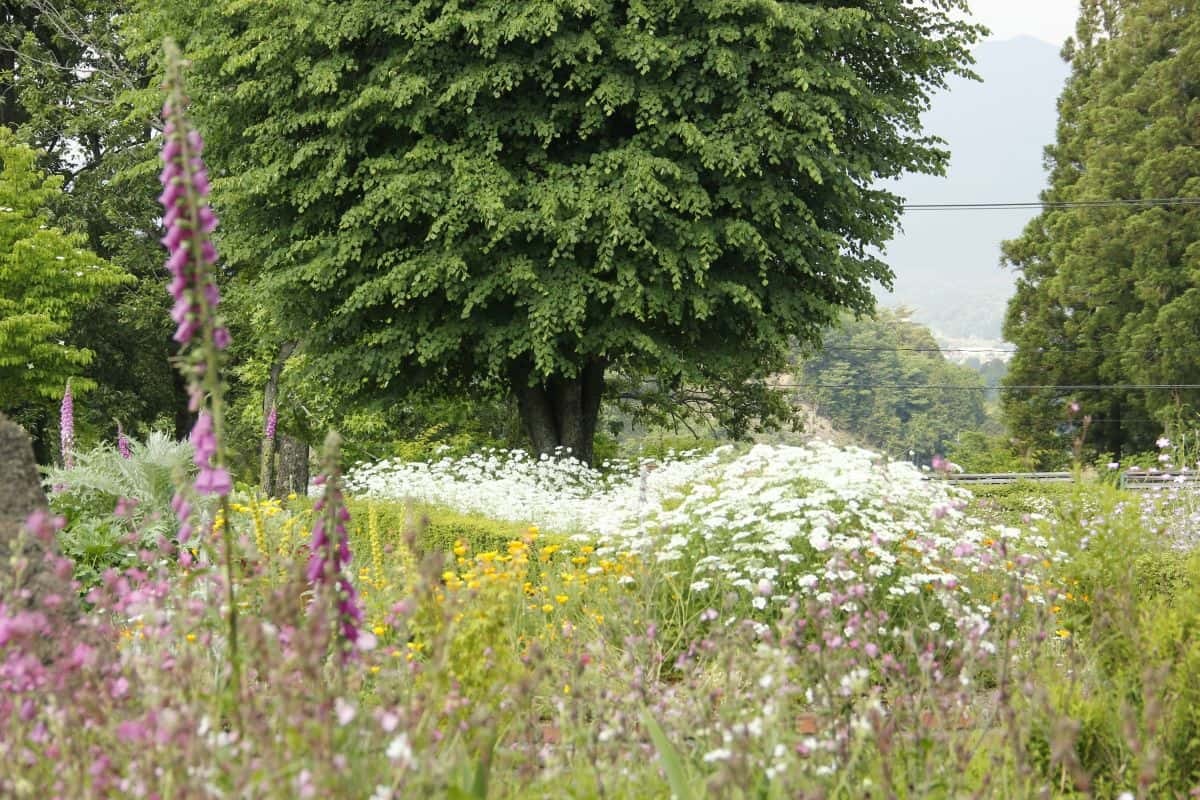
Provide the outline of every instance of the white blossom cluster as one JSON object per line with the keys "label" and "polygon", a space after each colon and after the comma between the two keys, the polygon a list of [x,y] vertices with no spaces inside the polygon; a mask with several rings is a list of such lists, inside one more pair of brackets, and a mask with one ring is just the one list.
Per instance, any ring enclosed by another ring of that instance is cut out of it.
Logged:
{"label": "white blossom cluster", "polygon": [[518,452],[490,451],[466,458],[425,464],[386,461],[353,469],[345,481],[350,493],[383,499],[410,499],[535,525],[551,531],[585,537],[605,551],[633,552],[684,578],[692,592],[703,592],[717,583],[739,587],[759,611],[799,594],[824,602],[846,603],[847,594],[865,589],[896,602],[934,596],[956,620],[983,621],[989,609],[966,595],[959,577],[1021,557],[1024,564],[1047,557],[1045,540],[1013,528],[988,527],[962,513],[970,493],[925,476],[908,462],[896,462],[862,448],[837,446],[817,441],[804,446],[757,445],[745,451],[726,446],[705,456],[608,466],[603,474],[570,459],[532,458]]}
{"label": "white blossom cluster", "polygon": [[523,452],[490,449],[461,459],[444,459],[430,463],[389,460],[355,466],[344,478],[348,493],[362,497],[387,500],[407,500],[444,506],[497,519],[526,523],[563,534],[608,534],[617,532],[636,520],[658,511],[666,498],[679,494],[682,488],[702,478],[732,452],[728,446],[702,458],[683,456],[666,460],[605,464],[603,473],[570,458],[532,457]]}

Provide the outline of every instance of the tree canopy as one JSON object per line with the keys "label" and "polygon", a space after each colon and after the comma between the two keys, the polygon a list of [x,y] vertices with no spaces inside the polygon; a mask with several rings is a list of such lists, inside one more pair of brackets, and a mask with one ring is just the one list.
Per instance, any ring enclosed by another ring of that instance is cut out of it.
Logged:
{"label": "tree canopy", "polygon": [[61,179],[46,176],[35,167],[36,151],[19,143],[8,129],[0,125],[0,410],[19,419],[31,405],[45,404],[46,399],[62,397],[66,381],[74,376],[76,392],[94,388],[94,382],[77,377],[95,353],[70,334],[72,323],[110,288],[128,280],[129,276],[87,249],[83,236],[52,228],[47,210],[59,197]]}
{"label": "tree canopy", "polygon": [[[1200,382],[1200,206],[1151,202],[1144,205],[1051,207],[1034,219],[1019,238],[1005,244],[1005,258],[1021,273],[1008,310],[1004,333],[1018,348],[1005,381],[1010,385],[1176,385]],[[1200,197],[1200,5],[1196,0],[1105,0],[1084,3],[1077,36],[1065,49],[1073,70],[1061,99],[1057,140],[1047,151],[1051,185],[1042,198],[1053,203],[1123,199],[1150,201]],[[1111,388],[1073,391],[1010,391],[1003,394],[1009,427],[1032,448],[1061,452],[1076,435],[1083,416],[1090,417],[1088,445],[1113,454],[1148,450],[1161,429],[1200,411],[1200,392],[1191,390]],[[1079,403],[1080,412],[1068,414],[1070,403]]]}
{"label": "tree canopy", "polygon": [[[158,155],[152,139],[160,98],[147,58],[128,54],[121,26],[135,24],[127,0],[0,0],[0,122],[37,151],[39,166],[62,179],[61,190],[52,200],[54,224],[67,232],[85,235],[88,248],[133,275],[136,280],[73,322],[70,338],[86,342],[96,356],[81,368],[86,379],[96,386],[79,409],[81,427],[102,427],[115,434],[114,420],[121,420],[126,430],[144,432],[153,425],[166,423],[182,434],[188,430],[186,399],[168,359],[175,353],[162,274],[163,253],[157,234]],[[23,421],[41,445],[50,419],[27,418]]]}
{"label": "tree canopy", "polygon": [[156,3],[145,30],[176,35],[192,60],[197,119],[208,129],[211,162],[225,175],[216,197],[224,218],[223,248],[234,270],[259,272],[265,296],[275,297],[281,333],[304,343],[312,365],[354,394],[379,396],[424,384],[464,389],[498,382],[511,388],[536,449],[567,445],[587,459],[606,374],[638,375],[662,386],[738,387],[782,367],[791,344],[814,339],[841,311],[871,308],[870,280],[890,281],[889,269],[872,251],[891,236],[900,202],[877,183],[908,170],[939,172],[946,154],[919,133],[919,113],[947,74],[962,71],[978,29],[950,18],[959,0],[914,5],[896,0],[830,4],[775,2],[628,3],[599,0],[476,3],[279,0],[254,4],[225,0],[205,5]]}
{"label": "tree canopy", "polygon": [[961,433],[981,429],[985,422],[984,381],[977,371],[948,362],[928,329],[908,319],[908,312],[881,310],[871,319],[846,318],[824,337],[824,348],[802,364],[799,397],[839,430],[854,434],[863,443],[898,458],[912,457],[927,464],[935,454],[946,454]]}

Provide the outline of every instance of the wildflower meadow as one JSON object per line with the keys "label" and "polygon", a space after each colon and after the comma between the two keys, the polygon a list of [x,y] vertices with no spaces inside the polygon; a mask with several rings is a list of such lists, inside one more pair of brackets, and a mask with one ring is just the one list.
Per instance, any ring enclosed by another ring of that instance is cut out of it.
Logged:
{"label": "wildflower meadow", "polygon": [[[852,446],[743,444],[587,465],[570,457],[497,449],[417,461],[354,458],[338,433],[328,433],[310,494],[269,498],[241,479],[230,457],[226,374],[231,335],[222,318],[221,276],[203,140],[190,121],[179,53],[171,53],[166,93],[161,204],[177,356],[194,423],[187,442],[156,433],[78,450],[71,431],[82,400],[67,393],[62,406],[63,463],[43,475],[49,504],[23,521],[23,539],[0,576],[0,798],[471,798],[1154,798],[1200,796],[1200,557],[1196,536],[1200,503],[1190,483],[1138,494],[1077,465],[1074,483],[965,491],[934,472]],[[1164,437],[1158,444],[1165,463],[1194,470],[1196,454]],[[36,569],[54,577],[60,589],[31,591],[25,578]],[[276,436],[273,406],[263,435]]]}

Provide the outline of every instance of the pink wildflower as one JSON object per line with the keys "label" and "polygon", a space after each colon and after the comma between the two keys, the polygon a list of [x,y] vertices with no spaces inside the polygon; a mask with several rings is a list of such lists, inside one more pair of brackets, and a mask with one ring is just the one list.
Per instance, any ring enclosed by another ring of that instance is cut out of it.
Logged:
{"label": "pink wildflower", "polygon": [[264,431],[264,438],[270,441],[274,441],[276,433],[277,421],[277,407],[272,405],[265,422]]}
{"label": "pink wildflower", "polygon": [[74,405],[70,382],[68,379],[61,403],[60,416],[60,435],[61,453],[64,466],[69,469],[74,467],[74,448],[75,444],[74,429]]}
{"label": "pink wildflower", "polygon": [[[363,613],[356,590],[346,572],[352,558],[346,526],[350,518],[341,489],[340,470],[338,464],[340,441],[336,434],[330,433],[325,446],[325,474],[317,482],[324,485],[324,496],[313,505],[317,516],[314,524],[306,578],[318,588],[323,586],[331,588],[338,636],[344,644],[343,657],[348,658],[360,644]],[[319,591],[314,594],[314,602],[326,594]]]}
{"label": "pink wildflower", "polygon": [[118,430],[117,445],[119,453],[123,459],[127,460],[131,458],[130,442],[123,429],[118,421]]}

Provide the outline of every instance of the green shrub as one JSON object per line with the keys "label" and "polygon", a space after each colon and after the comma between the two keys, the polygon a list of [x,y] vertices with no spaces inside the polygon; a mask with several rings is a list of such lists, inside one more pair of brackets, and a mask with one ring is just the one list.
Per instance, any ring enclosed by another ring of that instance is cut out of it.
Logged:
{"label": "green shrub", "polygon": [[[105,570],[130,566],[140,549],[156,550],[160,538],[172,539],[177,533],[177,521],[171,505],[176,479],[188,473],[192,464],[192,450],[187,443],[175,441],[162,433],[154,432],[143,442],[131,441],[131,457],[126,459],[109,443],[75,455],[75,466],[70,469],[48,468],[46,478],[52,511],[66,517],[66,526],[60,535],[59,549],[76,563],[76,577],[85,587],[94,584]],[[121,500],[121,515],[114,515]]]}
{"label": "green shrub", "polygon": [[1032,467],[1031,461],[1017,451],[1009,438],[999,435],[990,435],[976,431],[968,431],[959,434],[956,442],[947,455],[950,461],[956,463],[969,473],[1018,472],[1030,471]]}
{"label": "green shrub", "polygon": [[[518,540],[530,529],[526,525],[458,512],[450,509],[422,504],[407,504],[400,502],[360,499],[350,499],[349,506],[352,518],[366,520],[370,507],[374,506],[381,528],[392,536],[412,530],[418,555],[435,552],[451,553],[457,540],[465,541],[472,552],[504,551],[509,541]],[[541,543],[564,540],[561,536],[543,533],[538,536]]]}
{"label": "green shrub", "polygon": [[[1150,528],[1137,503],[1128,503],[1128,494],[1101,484],[1080,487],[1073,497],[1062,498],[1052,514],[1058,543],[1068,556],[1057,568],[1062,595],[1056,602],[1057,623],[1071,632],[1065,652],[1040,664],[1038,683],[1050,688],[1053,715],[1070,720],[1075,729],[1073,753],[1090,777],[1097,796],[1111,796],[1137,785],[1143,775],[1151,797],[1184,797],[1200,780],[1200,611],[1200,552],[1180,550],[1147,534]],[[1043,730],[1051,728],[1050,719],[1043,719]]]}
{"label": "green shrub", "polygon": [[1011,524],[1021,524],[1026,515],[1036,514],[1049,515],[1071,503],[1080,491],[1078,485],[1071,483],[1038,483],[1030,481],[1019,481],[1015,483],[971,486],[970,490],[974,497],[973,505],[989,517]]}

